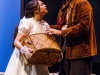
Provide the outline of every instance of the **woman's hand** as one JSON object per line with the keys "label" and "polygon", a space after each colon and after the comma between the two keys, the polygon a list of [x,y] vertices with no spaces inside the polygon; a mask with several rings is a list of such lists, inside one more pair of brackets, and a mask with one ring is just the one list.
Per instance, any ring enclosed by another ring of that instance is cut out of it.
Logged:
{"label": "woman's hand", "polygon": [[63,58],[63,53],[61,53],[61,56],[58,60],[59,63]]}
{"label": "woman's hand", "polygon": [[49,34],[53,34],[59,36],[61,36],[61,31],[56,29],[50,28],[46,28],[46,32]]}
{"label": "woman's hand", "polygon": [[31,52],[32,54],[33,50],[29,48],[28,48],[25,46],[21,48],[20,51],[23,55],[24,54],[27,59],[30,59],[32,55]]}

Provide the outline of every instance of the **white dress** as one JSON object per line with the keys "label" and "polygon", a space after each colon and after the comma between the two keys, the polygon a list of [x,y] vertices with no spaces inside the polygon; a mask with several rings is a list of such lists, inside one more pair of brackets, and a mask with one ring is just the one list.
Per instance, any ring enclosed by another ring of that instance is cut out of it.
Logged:
{"label": "white dress", "polygon": [[[23,59],[18,49],[16,48],[15,48],[10,59],[5,72],[4,75],[49,75],[48,67],[43,65],[36,65],[28,66],[25,64]],[[49,23],[36,21],[34,18],[30,18],[26,19],[25,17],[21,19],[18,29],[18,32],[20,32],[26,35],[27,36],[32,34],[41,33],[45,33],[45,27],[50,25],[47,24]]]}

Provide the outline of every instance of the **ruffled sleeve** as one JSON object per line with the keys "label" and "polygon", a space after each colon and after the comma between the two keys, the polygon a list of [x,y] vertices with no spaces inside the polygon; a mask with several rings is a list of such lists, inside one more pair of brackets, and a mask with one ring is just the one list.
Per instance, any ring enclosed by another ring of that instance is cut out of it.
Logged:
{"label": "ruffled sleeve", "polygon": [[21,19],[21,20],[19,24],[18,31],[19,32],[25,35],[26,36],[30,34],[31,27],[30,26],[30,21],[28,19],[25,18]]}

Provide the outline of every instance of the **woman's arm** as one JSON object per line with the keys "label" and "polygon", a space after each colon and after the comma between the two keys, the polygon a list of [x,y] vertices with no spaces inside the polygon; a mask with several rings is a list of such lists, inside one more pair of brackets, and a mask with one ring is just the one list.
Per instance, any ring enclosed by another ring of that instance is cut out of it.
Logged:
{"label": "woman's arm", "polygon": [[19,31],[14,41],[14,45],[18,50],[19,48],[19,50],[23,47],[21,43],[22,41],[25,37],[26,36],[22,33],[19,33]]}

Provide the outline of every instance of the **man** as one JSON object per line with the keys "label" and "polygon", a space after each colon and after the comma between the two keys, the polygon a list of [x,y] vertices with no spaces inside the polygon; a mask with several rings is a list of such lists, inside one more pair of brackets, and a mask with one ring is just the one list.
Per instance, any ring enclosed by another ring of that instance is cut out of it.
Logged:
{"label": "man", "polygon": [[93,12],[92,8],[90,4],[87,0],[68,0],[66,1],[64,0],[63,3],[62,7],[59,12],[57,20],[58,24],[56,25],[51,25],[51,28],[47,28],[46,30],[49,34],[53,34],[59,36],[61,36],[60,43],[61,49],[62,47],[63,55],[64,55],[62,61],[60,62],[59,75],[91,75],[92,67],[92,57],[97,54],[97,49],[95,33],[93,19]]}

